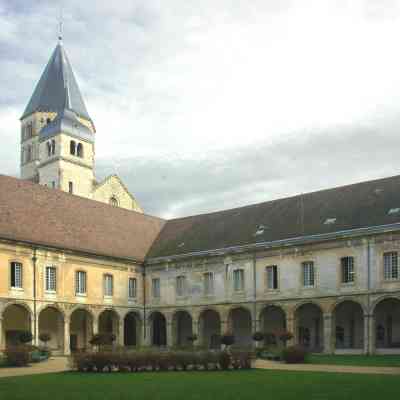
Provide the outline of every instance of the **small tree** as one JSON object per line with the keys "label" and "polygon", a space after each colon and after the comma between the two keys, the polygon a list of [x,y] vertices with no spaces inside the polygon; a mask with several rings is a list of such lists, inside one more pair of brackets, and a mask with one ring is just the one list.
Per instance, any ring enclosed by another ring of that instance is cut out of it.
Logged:
{"label": "small tree", "polygon": [[264,335],[263,333],[258,331],[258,332],[253,333],[252,337],[255,342],[262,342],[260,341],[264,340]]}
{"label": "small tree", "polygon": [[27,331],[24,331],[20,333],[19,337],[19,341],[23,344],[27,344],[31,342],[32,342],[33,336],[31,332]]}
{"label": "small tree", "polygon": [[195,334],[193,334],[189,336],[188,335],[187,340],[192,344],[190,345],[194,346],[194,342],[198,340],[198,336]]}
{"label": "small tree", "polygon": [[235,341],[235,339],[234,335],[230,332],[226,332],[221,338],[221,343],[225,345],[225,346],[229,348],[229,346],[233,345]]}
{"label": "small tree", "polygon": [[93,336],[89,343],[94,346],[99,346],[112,345],[112,344],[116,339],[116,335],[112,333],[98,333]]}
{"label": "small tree", "polygon": [[44,346],[47,350],[47,344],[51,339],[51,335],[48,333],[44,332],[39,335],[39,337],[40,341],[44,343],[45,346]]}
{"label": "small tree", "polygon": [[293,334],[290,332],[286,330],[278,332],[276,336],[277,336],[282,343],[285,348],[286,346],[288,341],[292,339],[293,338]]}

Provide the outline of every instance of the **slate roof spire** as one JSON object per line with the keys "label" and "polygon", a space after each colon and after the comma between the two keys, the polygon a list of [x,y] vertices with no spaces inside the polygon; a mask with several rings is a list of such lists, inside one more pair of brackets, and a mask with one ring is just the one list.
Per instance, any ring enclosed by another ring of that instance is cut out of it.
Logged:
{"label": "slate roof spire", "polygon": [[72,110],[79,116],[91,121],[90,117],[87,110],[65,50],[62,43],[62,36],[60,31],[59,41],[45,69],[21,118],[22,119],[35,112],[40,111],[46,112],[47,111],[60,113],[65,108]]}

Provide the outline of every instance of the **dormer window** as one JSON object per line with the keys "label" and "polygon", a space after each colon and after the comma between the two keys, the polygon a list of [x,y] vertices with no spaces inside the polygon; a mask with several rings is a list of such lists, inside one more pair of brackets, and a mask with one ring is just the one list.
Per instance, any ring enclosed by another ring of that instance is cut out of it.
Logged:
{"label": "dormer window", "polygon": [[51,119],[49,118],[48,119],[47,117],[46,122],[48,125],[51,121]]}

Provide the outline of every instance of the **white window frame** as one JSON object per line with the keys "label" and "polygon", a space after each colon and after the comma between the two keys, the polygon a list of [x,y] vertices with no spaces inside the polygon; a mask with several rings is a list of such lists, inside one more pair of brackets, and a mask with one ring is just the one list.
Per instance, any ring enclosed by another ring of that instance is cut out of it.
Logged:
{"label": "white window frame", "polygon": [[383,255],[383,277],[384,281],[388,281],[399,280],[399,269],[398,256],[398,252],[394,251],[390,252],[385,252]]}
{"label": "white window frame", "polygon": [[[12,289],[16,289],[20,290],[23,289],[23,263],[14,261],[10,263],[10,286]],[[13,280],[13,274],[14,276],[14,283]]]}
{"label": "white window frame", "polygon": [[113,295],[114,284],[113,279],[113,275],[111,274],[104,274],[103,277],[103,283],[104,297],[112,297]]}
{"label": "white window frame", "polygon": [[155,299],[159,299],[161,296],[161,285],[160,278],[152,278],[152,297]]}
{"label": "white window frame", "polygon": [[86,295],[87,293],[87,272],[85,271],[80,270],[75,272],[75,291],[76,295]]}
{"label": "white window frame", "polygon": [[[266,287],[268,291],[278,290],[279,286],[278,270],[278,266],[276,265],[270,265],[266,267]],[[276,282],[276,286],[275,288],[275,284]]]}
{"label": "white window frame", "polygon": [[135,299],[137,296],[137,279],[133,277],[129,277],[131,278],[128,278],[128,298],[131,299]]}
{"label": "white window frame", "polygon": [[354,257],[350,256],[346,256],[341,258],[340,262],[341,268],[341,283],[346,285],[347,284],[353,284],[355,280],[354,259]]}
{"label": "white window frame", "polygon": [[245,288],[244,281],[245,277],[244,276],[244,269],[240,268],[238,268],[233,271],[233,291],[235,292],[239,292],[244,291],[244,286]]}
{"label": "white window frame", "polygon": [[203,275],[203,280],[204,282],[203,287],[204,295],[206,296],[210,296],[214,295],[214,273],[212,272],[205,272]]}
{"label": "white window frame", "polygon": [[52,293],[56,293],[57,289],[57,268],[54,266],[46,266],[45,269],[45,291],[48,292]]}
{"label": "white window frame", "polygon": [[176,277],[176,296],[179,297],[184,297],[186,294],[186,286],[187,282],[186,280],[186,276],[182,275]]}
{"label": "white window frame", "polygon": [[306,288],[311,288],[315,287],[315,266],[313,261],[304,261],[306,262],[302,262],[302,277],[303,287]]}

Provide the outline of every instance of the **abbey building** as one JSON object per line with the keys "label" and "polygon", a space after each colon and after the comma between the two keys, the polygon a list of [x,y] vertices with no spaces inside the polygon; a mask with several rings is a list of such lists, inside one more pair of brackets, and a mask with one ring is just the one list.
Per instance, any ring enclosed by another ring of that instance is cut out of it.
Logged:
{"label": "abbey building", "polygon": [[336,353],[392,353],[400,351],[400,175],[212,213],[168,220],[143,214],[135,199],[115,175],[98,183],[94,176],[95,126],[87,111],[63,46],[58,44],[22,116],[21,159],[21,179],[0,175],[0,349],[16,342],[21,331],[32,331],[34,344],[40,344],[40,333],[50,333],[50,346],[55,353],[66,354],[88,346],[93,333],[114,332],[120,346],[171,346],[187,344],[189,336],[196,334],[200,345],[218,349],[221,333],[233,332],[237,346],[252,346],[252,333],[262,331],[273,344],[279,331],[288,330],[294,334],[293,341],[315,352]]}

